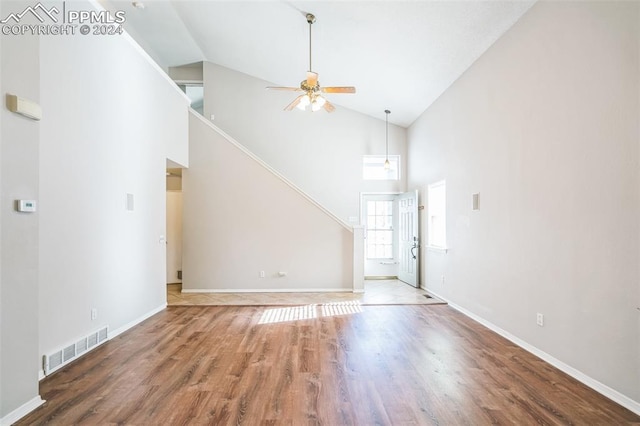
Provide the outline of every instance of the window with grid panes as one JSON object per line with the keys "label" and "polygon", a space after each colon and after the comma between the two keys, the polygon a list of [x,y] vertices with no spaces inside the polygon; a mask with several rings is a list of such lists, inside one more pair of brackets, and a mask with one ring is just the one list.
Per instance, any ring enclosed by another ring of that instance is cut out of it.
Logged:
{"label": "window with grid panes", "polygon": [[367,201],[367,218],[366,255],[368,259],[393,259],[393,231],[392,227],[393,213],[393,201]]}

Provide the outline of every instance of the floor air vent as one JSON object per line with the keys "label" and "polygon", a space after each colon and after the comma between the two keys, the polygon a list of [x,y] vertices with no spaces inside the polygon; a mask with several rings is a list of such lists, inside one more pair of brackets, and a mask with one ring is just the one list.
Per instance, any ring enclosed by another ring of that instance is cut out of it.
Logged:
{"label": "floor air vent", "polygon": [[73,344],[67,346],[59,350],[44,356],[43,361],[44,372],[46,376],[58,369],[104,342],[108,339],[108,327],[104,327],[84,337]]}

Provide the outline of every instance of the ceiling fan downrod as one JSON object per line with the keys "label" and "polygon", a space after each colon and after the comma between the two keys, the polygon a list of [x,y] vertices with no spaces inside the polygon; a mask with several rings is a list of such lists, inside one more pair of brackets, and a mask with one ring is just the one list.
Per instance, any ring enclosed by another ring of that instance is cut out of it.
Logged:
{"label": "ceiling fan downrod", "polygon": [[309,25],[309,72],[312,72],[312,25],[316,20],[315,16],[311,13],[307,13],[306,16],[307,21]]}

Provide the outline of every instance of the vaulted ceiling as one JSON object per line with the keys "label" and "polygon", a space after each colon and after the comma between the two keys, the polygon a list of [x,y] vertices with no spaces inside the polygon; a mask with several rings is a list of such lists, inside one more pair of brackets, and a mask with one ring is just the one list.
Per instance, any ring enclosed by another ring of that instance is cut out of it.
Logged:
{"label": "vaulted ceiling", "polygon": [[333,103],[382,119],[386,108],[391,110],[389,121],[406,128],[531,7],[534,1],[284,1],[175,1],[149,0],[144,2],[144,9],[134,8],[130,1],[102,0],[106,9],[127,11],[125,27],[163,68],[201,61],[209,61],[279,85],[298,86],[308,68],[308,25],[304,16],[309,11],[318,18],[313,27],[313,66],[323,86],[353,85],[358,89],[355,95],[327,95]]}

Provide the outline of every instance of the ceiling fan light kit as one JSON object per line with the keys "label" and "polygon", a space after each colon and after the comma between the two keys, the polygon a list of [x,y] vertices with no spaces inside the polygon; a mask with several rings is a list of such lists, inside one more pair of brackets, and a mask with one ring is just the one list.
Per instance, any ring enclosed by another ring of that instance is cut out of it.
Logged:
{"label": "ceiling fan light kit", "polygon": [[333,112],[335,108],[321,93],[355,93],[355,87],[321,87],[318,78],[318,74],[312,70],[312,31],[311,27],[317,18],[312,14],[307,12],[306,19],[309,25],[309,69],[306,74],[306,79],[301,82],[299,88],[293,87],[267,87],[267,89],[275,90],[298,91],[303,91],[304,93],[296,98],[288,105],[283,110],[290,111],[296,108],[304,111],[308,107],[313,112],[323,109],[328,112]]}

